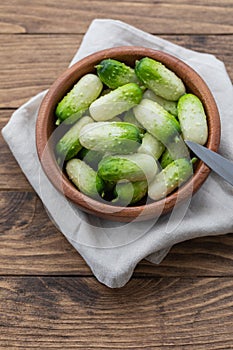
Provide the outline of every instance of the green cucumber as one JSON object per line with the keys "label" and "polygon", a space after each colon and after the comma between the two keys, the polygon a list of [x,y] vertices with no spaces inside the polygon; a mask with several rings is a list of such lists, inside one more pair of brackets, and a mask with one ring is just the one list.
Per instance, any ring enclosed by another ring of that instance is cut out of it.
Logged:
{"label": "green cucumber", "polygon": [[177,136],[180,131],[180,126],[174,116],[169,113],[161,106],[157,103],[153,101],[147,99],[143,99],[140,104],[133,109],[135,117],[142,126],[151,134],[161,142],[166,145],[173,140]]}
{"label": "green cucumber", "polygon": [[112,117],[111,122],[122,122],[122,119],[119,117],[117,116],[113,118]]}
{"label": "green cucumber", "polygon": [[175,160],[181,158],[189,158],[190,156],[189,151],[182,138],[177,136],[174,141],[168,144],[167,143],[167,147],[161,158],[161,159],[160,163],[162,168],[164,168],[169,164],[173,162],[173,160]]}
{"label": "green cucumber", "polygon": [[100,97],[91,104],[89,108],[90,113],[93,119],[97,121],[107,121],[137,105],[141,101],[142,97],[142,91],[138,85],[134,83],[128,83],[128,84],[121,86],[116,89],[105,95]]}
{"label": "green cucumber", "polygon": [[144,180],[151,181],[157,172],[158,168],[157,164],[154,158],[146,154],[141,154],[137,153],[135,154],[127,155],[123,155],[107,156],[103,158],[98,167],[98,175],[105,180],[118,182],[119,180],[124,182],[128,180],[133,182],[140,181]]}
{"label": "green cucumber", "polygon": [[69,178],[81,192],[93,198],[97,199],[104,196],[104,182],[97,174],[94,170],[83,161],[79,159],[72,159],[67,162],[66,169]]}
{"label": "green cucumber", "polygon": [[181,127],[182,132],[184,139],[195,142],[202,145],[206,143],[208,136],[208,129],[206,117],[204,109],[202,103],[198,97],[194,95],[189,93],[181,97],[178,102],[178,117]]}
{"label": "green cucumber", "polygon": [[92,124],[91,124],[84,127],[80,136],[80,142],[82,146],[88,149],[102,152],[117,153],[122,153],[126,154],[130,153],[135,152],[141,143],[142,136],[139,129],[134,125],[129,123],[121,122],[97,122]]}
{"label": "green cucumber", "polygon": [[100,95],[101,96],[103,96],[111,92],[113,90],[108,88],[103,90],[102,91]]}
{"label": "green cucumber", "polygon": [[126,206],[130,204],[134,204],[136,203],[144,197],[147,193],[148,188],[148,184],[147,181],[136,181],[138,182],[117,183],[116,188],[115,186],[114,195],[117,197],[112,200],[112,204],[113,203],[117,205]]}
{"label": "green cucumber", "polygon": [[145,86],[151,90],[156,94],[168,100],[173,101],[177,101],[185,92],[185,87],[181,79],[173,72],[167,68],[161,63],[148,57],[146,57],[137,62],[136,61],[135,72],[139,79],[143,82]]}
{"label": "green cucumber", "polygon": [[186,158],[182,158],[176,160],[171,163],[164,169],[160,173],[156,175],[153,181],[149,184],[148,193],[149,197],[156,201],[161,199],[165,197],[169,194],[179,186],[185,182],[192,176],[193,172],[192,162]]}
{"label": "green cucumber", "polygon": [[123,117],[123,121],[126,122],[136,125],[139,129],[141,133],[145,133],[145,131],[142,126],[137,120],[134,115],[133,110],[134,109],[131,109],[125,113]]}
{"label": "green cucumber", "polygon": [[148,99],[156,102],[161,105],[164,109],[168,111],[168,112],[176,117],[177,117],[177,102],[173,101],[170,101],[163,98],[157,95],[152,91],[148,89],[144,92],[143,97],[144,99]]}
{"label": "green cucumber", "polygon": [[71,124],[75,122],[82,117],[82,116],[86,111],[91,104],[100,94],[102,90],[103,86],[102,82],[100,80],[96,75],[92,74],[86,74],[81,78],[67,94],[58,104],[55,113],[58,118],[57,124],[64,121],[67,124]]}
{"label": "green cucumber", "polygon": [[115,89],[119,87],[128,83],[139,83],[139,81],[133,69],[123,63],[113,59],[105,59],[100,62],[96,67],[97,69],[97,73],[101,81],[111,89]]}
{"label": "green cucumber", "polygon": [[154,158],[158,160],[163,152],[165,148],[165,146],[157,139],[153,136],[147,132],[146,132],[143,137],[141,146],[138,148],[138,152],[140,153],[152,155]]}
{"label": "green cucumber", "polygon": [[78,158],[84,161],[85,161],[85,163],[92,167],[95,171],[96,170],[98,169],[98,165],[102,158],[103,158],[104,154],[104,153],[99,151],[89,150],[85,148],[82,148],[78,154]]}
{"label": "green cucumber", "polygon": [[72,158],[81,150],[82,146],[79,141],[79,138],[81,130],[84,126],[90,123],[93,123],[93,119],[87,116],[86,116],[84,117],[83,117],[74,124],[65,134],[59,141],[56,146],[56,152],[58,156],[59,160],[59,162],[66,160],[68,160]]}
{"label": "green cucumber", "polygon": [[169,164],[173,162],[173,160],[167,148],[166,149],[163,153],[160,161],[160,166],[161,164],[162,169],[166,168]]}

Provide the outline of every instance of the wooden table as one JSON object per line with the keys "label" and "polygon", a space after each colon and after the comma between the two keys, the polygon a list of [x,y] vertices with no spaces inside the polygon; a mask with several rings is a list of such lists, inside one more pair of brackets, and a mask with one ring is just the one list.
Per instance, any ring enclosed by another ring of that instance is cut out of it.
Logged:
{"label": "wooden table", "polygon": [[[41,202],[27,181],[1,137],[0,198],[1,218],[0,249],[0,349],[83,349],[87,350],[140,349],[233,349],[233,235],[195,239],[175,246],[159,267],[144,261],[139,264],[130,282],[122,289],[112,290],[97,282],[87,265],[48,218]],[[229,75],[233,78],[232,56],[233,52],[233,0],[169,0],[165,1],[143,0],[114,1],[100,0],[67,0],[63,1],[47,0],[0,0],[0,127],[4,126],[14,110],[36,93],[47,88],[66,67],[76,51],[92,19],[96,18],[108,18],[119,19],[183,46],[199,51],[213,54],[225,62]]]}

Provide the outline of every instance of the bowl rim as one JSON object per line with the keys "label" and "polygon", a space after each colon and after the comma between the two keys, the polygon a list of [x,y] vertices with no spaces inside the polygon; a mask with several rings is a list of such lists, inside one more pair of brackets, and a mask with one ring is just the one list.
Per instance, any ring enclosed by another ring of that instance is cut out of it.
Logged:
{"label": "bowl rim", "polygon": [[[65,196],[77,205],[81,209],[88,213],[96,215],[96,216],[114,221],[129,222],[133,220],[143,221],[151,219],[159,215],[168,213],[176,205],[185,201],[190,195],[190,188],[193,195],[201,186],[207,178],[211,170],[200,160],[194,174],[189,180],[176,191],[169,195],[164,199],[140,206],[124,207],[106,204],[91,198],[80,192],[67,178],[57,164],[54,153],[48,145],[48,131],[44,124],[48,117],[48,111],[54,100],[58,99],[59,89],[61,85],[73,84],[72,80],[77,70],[82,70],[88,62],[90,66],[105,58],[115,58],[120,60],[119,56],[138,55],[142,57],[151,57],[161,62],[166,66],[174,71],[179,76],[178,72],[186,71],[186,75],[180,79],[186,84],[191,85],[193,90],[197,89],[195,94],[199,97],[204,95],[205,99],[201,97],[208,119],[208,130],[211,128],[211,133],[208,131],[208,137],[206,147],[217,153],[220,142],[220,118],[217,106],[213,96],[207,85],[198,73],[194,69],[178,58],[163,51],[137,46],[120,46],[99,51],[85,57],[64,71],[53,83],[44,97],[40,106],[36,123],[36,148],[40,162],[45,173],[52,184]],[[192,80],[193,74],[195,78],[195,84]],[[62,96],[67,92],[63,91]],[[82,74],[77,80],[81,78]],[[214,135],[212,132],[214,128]]]}

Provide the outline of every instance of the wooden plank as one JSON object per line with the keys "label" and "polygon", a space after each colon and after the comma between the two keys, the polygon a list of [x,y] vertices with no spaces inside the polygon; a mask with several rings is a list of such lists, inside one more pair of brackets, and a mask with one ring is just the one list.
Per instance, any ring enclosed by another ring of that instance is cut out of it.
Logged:
{"label": "wooden plank", "polygon": [[[0,198],[0,209],[1,215],[0,224],[1,228],[0,239],[0,275],[91,275],[91,272],[81,257],[56,228],[48,217],[39,199],[34,193],[26,192],[10,192],[6,191],[1,193]],[[233,235],[225,235],[225,236],[201,238],[185,242],[174,247],[163,262],[157,266],[145,261],[139,264],[134,275],[136,276],[233,276],[233,257],[232,253],[233,243]]]}
{"label": "wooden plank", "polygon": [[172,248],[161,264],[156,267],[150,264],[144,259],[137,267],[135,271],[135,276],[148,276],[152,275],[171,276],[224,276],[232,273],[233,263],[232,248],[230,248],[233,244],[233,237],[232,233],[227,235],[219,236],[209,236],[186,241],[176,245]]}
{"label": "wooden plank", "polygon": [[0,241],[0,275],[11,274],[43,274],[90,274],[90,271],[83,260],[76,251],[67,241],[49,219],[41,202],[35,193],[23,192],[2,192],[0,198],[0,210],[1,214],[0,223],[1,228]]}
{"label": "wooden plank", "polygon": [[[80,35],[5,35],[0,37],[0,46],[2,49],[0,52],[0,60],[2,63],[0,67],[0,107],[8,108],[17,107],[34,95],[42,90],[47,89],[68,65],[80,44],[82,36]],[[178,35],[174,36],[161,36],[164,38],[185,47],[202,52],[213,54],[225,62],[227,68],[231,78],[233,80],[232,52],[233,42],[233,36],[229,35],[214,36],[197,36]]]}
{"label": "wooden plank", "polygon": [[0,60],[2,64],[0,68],[1,79],[0,86],[0,107],[19,107],[22,103],[26,102],[29,98],[43,90],[47,89],[60,74],[67,68],[81,41],[82,35],[72,36],[61,36],[49,35],[43,36],[35,35],[31,36],[17,35],[5,35],[0,37],[0,46],[2,49],[0,52]]}
{"label": "wooden plank", "polygon": [[185,1],[158,1],[154,2],[144,1],[121,1],[85,0],[79,1],[67,0],[61,3],[57,7],[57,0],[52,0],[42,1],[36,0],[32,1],[22,0],[1,0],[0,11],[0,32],[33,33],[84,33],[93,19],[98,18],[109,18],[123,21],[147,31],[159,34],[164,33],[175,33],[179,34],[188,33],[192,34],[205,33],[233,33],[233,22],[232,24],[233,11],[232,0],[220,2],[212,1],[214,6],[210,6],[208,0],[195,2],[187,0]]}
{"label": "wooden plank", "polygon": [[[231,0],[195,0],[195,4],[197,7],[197,5],[213,7],[232,7],[233,3],[233,1]],[[186,0],[173,0],[172,3],[172,4],[179,5],[190,5],[190,1]],[[151,4],[155,2],[155,1],[147,0],[127,0],[127,2],[134,2],[145,3],[145,4],[149,3]],[[164,4],[165,2],[164,0],[156,0],[157,5],[158,4]],[[166,4],[167,3],[171,3],[171,1],[166,1]],[[108,0],[102,0],[105,1],[110,1]],[[93,0],[89,0],[91,1]]]}
{"label": "wooden plank", "polygon": [[232,290],[233,286],[232,280],[228,278],[210,278],[190,279],[180,278],[142,279],[132,279],[123,289],[113,290],[105,287],[92,278],[43,278],[27,277],[29,278],[0,278],[0,311],[1,317],[0,330],[0,349],[12,349],[17,350],[24,349],[57,350],[61,349],[106,350],[149,350],[156,349],[215,350],[232,349],[233,336],[232,332],[233,302]]}

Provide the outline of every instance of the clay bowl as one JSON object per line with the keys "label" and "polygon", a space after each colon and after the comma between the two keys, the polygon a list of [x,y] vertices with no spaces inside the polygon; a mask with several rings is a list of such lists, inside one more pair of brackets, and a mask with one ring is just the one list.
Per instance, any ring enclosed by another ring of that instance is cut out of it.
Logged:
{"label": "clay bowl", "polygon": [[129,65],[134,66],[135,61],[147,56],[161,62],[178,75],[183,81],[188,91],[193,93],[200,98],[204,106],[208,122],[209,134],[206,146],[213,151],[217,151],[220,140],[220,122],[219,115],[215,101],[210,91],[205,83],[199,75],[190,67],[180,60],[166,53],[146,48],[129,46],[131,47],[120,47],[103,50],[89,56],[83,59],[66,70],[53,84],[44,98],[39,111],[36,128],[36,142],[38,154],[44,171],[52,184],[70,200],[76,204],[83,211],[109,220],[123,222],[129,222],[133,220],[143,221],[157,217],[170,211],[177,205],[188,199],[197,191],[208,177],[210,170],[203,162],[198,161],[195,167],[194,173],[191,179],[177,190],[161,201],[144,203],[140,205],[128,207],[117,207],[112,205],[105,201],[104,203],[90,198],[77,190],[57,164],[54,152],[54,141],[52,135],[55,129],[55,117],[54,112],[57,104],[81,77],[87,73],[95,72],[95,67],[102,59],[109,58],[113,58],[121,61]]}

